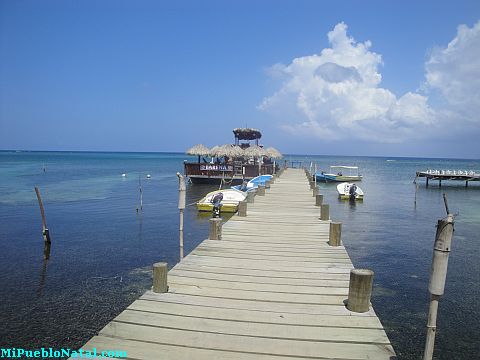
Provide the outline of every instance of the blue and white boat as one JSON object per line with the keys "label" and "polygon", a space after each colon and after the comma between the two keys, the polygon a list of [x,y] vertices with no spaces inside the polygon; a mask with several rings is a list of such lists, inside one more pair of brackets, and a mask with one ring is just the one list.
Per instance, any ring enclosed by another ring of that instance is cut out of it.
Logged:
{"label": "blue and white boat", "polygon": [[273,176],[271,175],[261,175],[254,178],[247,182],[240,185],[232,186],[232,188],[237,190],[249,192],[247,191],[253,191],[257,189],[259,185],[260,184],[264,186],[266,182],[271,180]]}

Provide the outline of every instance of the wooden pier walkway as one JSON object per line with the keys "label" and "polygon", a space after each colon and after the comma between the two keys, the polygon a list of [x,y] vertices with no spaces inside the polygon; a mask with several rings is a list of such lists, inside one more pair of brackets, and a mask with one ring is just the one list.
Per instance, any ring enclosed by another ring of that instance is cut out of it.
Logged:
{"label": "wooden pier walkway", "polygon": [[108,349],[126,351],[129,359],[211,360],[218,359],[249,360],[312,359],[395,359],[395,353],[379,320],[372,309],[364,313],[355,313],[346,309],[344,302],[347,298],[349,283],[349,273],[353,266],[343,246],[332,247],[327,244],[329,233],[329,222],[319,220],[319,211],[302,169],[287,169],[263,196],[256,196],[253,204],[249,203],[247,217],[233,216],[223,227],[222,240],[205,240],[168,273],[169,292],[161,294],[148,291],[118,316],[84,346],[85,351],[96,347],[97,352]]}

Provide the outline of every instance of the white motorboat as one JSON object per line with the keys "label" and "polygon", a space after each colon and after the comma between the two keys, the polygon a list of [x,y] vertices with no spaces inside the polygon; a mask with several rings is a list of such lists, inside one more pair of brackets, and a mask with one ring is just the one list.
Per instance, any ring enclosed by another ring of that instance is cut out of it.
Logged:
{"label": "white motorboat", "polygon": [[355,184],[353,183],[344,182],[337,185],[337,191],[341,200],[348,200],[350,199],[355,200],[363,200],[364,194],[363,190]]}
{"label": "white motorboat", "polygon": [[223,193],[223,198],[221,202],[221,212],[227,212],[234,213],[237,211],[239,202],[245,200],[247,195],[246,193],[235,189],[225,189],[221,190],[217,190],[209,193],[196,204],[198,211],[212,211],[214,205],[212,202],[213,197],[219,193]]}

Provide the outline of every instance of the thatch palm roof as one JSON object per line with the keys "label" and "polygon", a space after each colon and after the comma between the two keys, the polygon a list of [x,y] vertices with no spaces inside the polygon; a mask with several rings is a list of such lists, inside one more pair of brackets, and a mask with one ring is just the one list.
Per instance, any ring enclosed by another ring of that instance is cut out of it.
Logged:
{"label": "thatch palm roof", "polygon": [[266,151],[269,157],[274,158],[280,159],[284,156],[276,149],[272,147],[270,147],[266,149]]}
{"label": "thatch palm roof", "polygon": [[210,151],[207,147],[202,144],[198,144],[194,146],[187,150],[186,154],[191,155],[205,156],[209,155]]}
{"label": "thatch palm roof", "polygon": [[243,150],[238,146],[227,144],[219,146],[217,146],[213,147],[210,151],[210,155],[218,157],[222,157],[226,156],[232,158],[239,157],[243,156]]}
{"label": "thatch palm roof", "polygon": [[245,155],[247,156],[256,157],[260,157],[266,155],[267,155],[267,153],[262,147],[255,145],[251,146],[250,146],[244,150]]}

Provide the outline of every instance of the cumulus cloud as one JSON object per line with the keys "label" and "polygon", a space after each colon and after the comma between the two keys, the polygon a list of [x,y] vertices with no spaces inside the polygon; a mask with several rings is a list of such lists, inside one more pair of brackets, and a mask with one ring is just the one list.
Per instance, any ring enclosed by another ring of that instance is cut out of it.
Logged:
{"label": "cumulus cloud", "polygon": [[424,138],[430,136],[440,129],[443,121],[451,121],[453,117],[458,121],[464,121],[455,110],[461,107],[478,114],[480,106],[480,22],[472,28],[460,26],[456,37],[444,48],[435,49],[426,64],[426,88],[429,92],[439,92],[446,98],[449,105],[434,109],[429,104],[429,99],[424,93],[410,92],[399,96],[380,86],[382,78],[379,69],[382,65],[382,57],[371,50],[371,41],[357,42],[347,34],[347,24],[339,23],[328,34],[329,46],[317,54],[295,58],[289,65],[276,64],[270,68],[270,75],[282,80],[280,87],[273,95],[264,98],[258,109],[287,116],[293,121],[282,125],[284,129],[296,134],[306,134],[329,140],[349,138],[378,142],[401,142],[407,139]]}
{"label": "cumulus cloud", "polygon": [[480,20],[471,28],[465,25],[460,25],[457,30],[457,36],[444,48],[437,48],[433,50],[429,59],[426,63],[426,81],[427,89],[440,92],[443,97],[448,103],[451,109],[467,120],[479,122],[478,113],[480,109]]}

